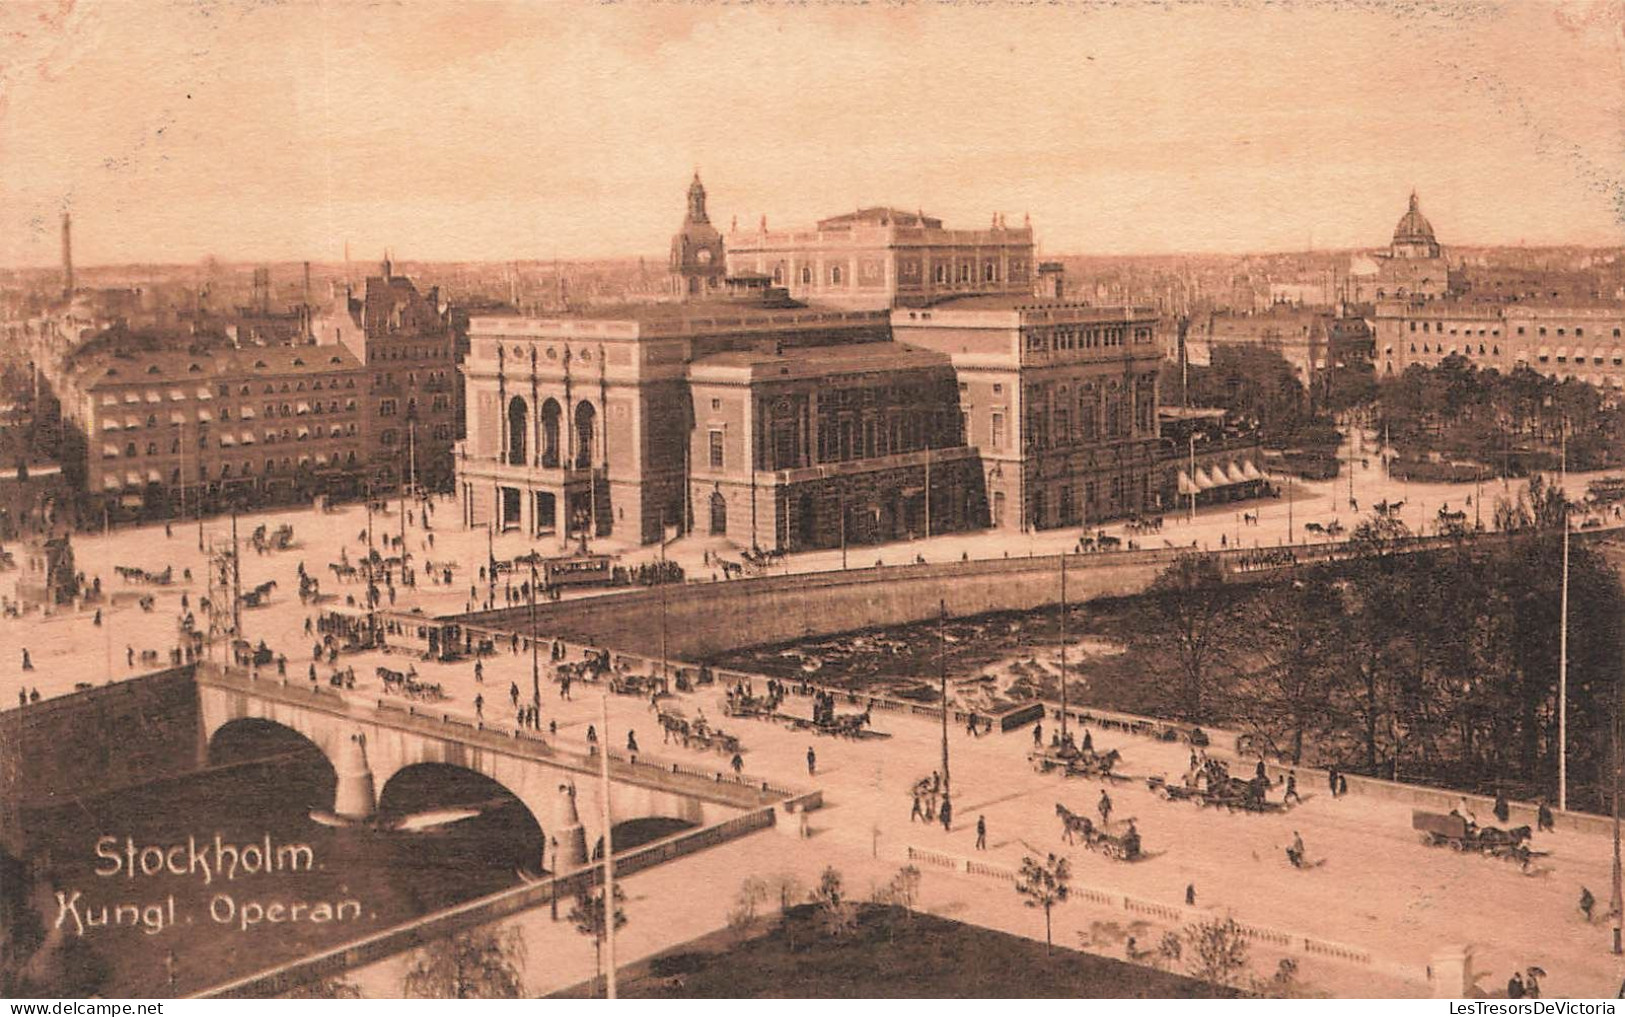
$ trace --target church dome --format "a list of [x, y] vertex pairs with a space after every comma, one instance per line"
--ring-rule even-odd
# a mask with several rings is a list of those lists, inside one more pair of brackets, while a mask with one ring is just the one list
[[1420, 211], [1417, 193], [1413, 191], [1410, 196], [1408, 209], [1396, 226], [1393, 237], [1393, 244], [1417, 244], [1432, 245], [1437, 242], [1432, 226]]

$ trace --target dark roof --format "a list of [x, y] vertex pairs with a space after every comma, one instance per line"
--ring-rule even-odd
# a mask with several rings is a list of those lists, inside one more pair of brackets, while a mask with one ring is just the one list
[[817, 224], [818, 229], [841, 228], [852, 225], [895, 225], [909, 227], [923, 226], [930, 229], [942, 229], [942, 220], [925, 216], [920, 213], [882, 206], [873, 206], [819, 220]]
[[119, 385], [146, 383], [163, 384], [202, 379], [319, 374], [359, 369], [362, 365], [350, 351], [341, 345], [331, 344], [316, 346], [272, 346], [217, 349], [205, 354], [176, 351], [147, 352], [126, 356], [103, 354], [87, 358], [76, 366], [75, 372], [86, 379], [86, 387], [93, 388], [102, 384]]
[[850, 374], [942, 368], [951, 370], [951, 360], [946, 354], [898, 342], [883, 341], [788, 348], [780, 350], [749, 350], [720, 352], [696, 358], [689, 366], [690, 374], [703, 373], [709, 368], [749, 369], [752, 379], [804, 378]]

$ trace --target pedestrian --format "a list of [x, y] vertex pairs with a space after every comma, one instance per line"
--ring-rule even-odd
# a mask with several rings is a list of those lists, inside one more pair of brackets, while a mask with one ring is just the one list
[[587, 732], [587, 743], [595, 749], [597, 742], [597, 734], [593, 725], [589, 725]]
[[474, 669], [474, 675], [477, 683], [483, 683], [484, 675], [483, 660], [477, 660]]
[[26, 647], [21, 650], [22, 666], [22, 671], [31, 671], [35, 669], [31, 658], [30, 652]]
[[1493, 814], [1498, 821], [1504, 823], [1508, 821], [1509, 817], [1509, 806], [1503, 791], [1498, 789], [1495, 798], [1492, 810]]
[[308, 615], [304, 622], [304, 633], [307, 635], [311, 635], [313, 630], [312, 620]]
[[93, 622], [93, 626], [100, 627], [102, 624], [102, 612], [101, 608], [97, 608], [94, 615]]
[[1348, 792], [1348, 782], [1345, 774], [1340, 773], [1338, 779], [1338, 793], [1339, 797], [1346, 796]]
[[1296, 779], [1295, 770], [1289, 772], [1286, 783], [1286, 789], [1282, 800], [1284, 805], [1289, 800], [1295, 803], [1301, 804], [1301, 799], [1298, 794], [1296, 787]]
[[743, 765], [742, 755], [736, 752], [733, 756], [730, 765], [736, 777], [742, 773]]
[[806, 758], [809, 775], [816, 775], [816, 753], [810, 745], [806, 754]]
[[1579, 901], [1579, 907], [1589, 925], [1593, 920], [1593, 912], [1595, 905], [1595, 897], [1587, 887], [1582, 886]]
[[1196, 893], [1193, 882], [1187, 885], [1185, 893], [1185, 902], [1187, 907], [1194, 907], [1196, 904]]
[[[19, 707], [26, 707], [28, 703], [27, 694], [24, 689], [19, 689], [18, 695], [19, 697]], [[916, 807], [918, 807], [918, 799], [916, 796]]]
[[910, 817], [911, 823], [918, 819], [924, 819], [924, 813], [921, 794], [916, 791], [912, 796], [912, 805]]
[[977, 835], [975, 846], [977, 850], [986, 850], [986, 827], [985, 816], [979, 814], [976, 827]]
[[314, 685], [317, 681], [317, 673], [313, 662], [308, 666], [308, 679]]
[[134, 653], [133, 647], [127, 644], [126, 652], [127, 660], [127, 666], [133, 667], [135, 654]]
[[1109, 819], [1112, 808], [1112, 802], [1107, 792], [1102, 790], [1100, 798], [1097, 804], [1097, 809], [1101, 817], [1103, 826], [1109, 826], [1110, 821]]
[[1536, 999], [1540, 997], [1540, 989], [1538, 976], [1545, 973], [1536, 967], [1531, 967], [1525, 970], [1525, 985], [1524, 994], [1526, 998]]
[[1507, 983], [1507, 998], [1512, 999], [1520, 999], [1525, 997], [1525, 987], [1521, 975], [1515, 971]]
[[556, 736], [557, 732], [557, 722], [555, 718], [549, 722], [549, 734], [552, 736]]
[[1335, 799], [1338, 795], [1338, 772], [1335, 766], [1328, 768], [1328, 781], [1330, 792]]
[[1539, 804], [1537, 811], [1537, 831], [1554, 831], [1554, 817], [1548, 803], [1543, 799]]
[[1083, 737], [1082, 750], [1086, 752], [1093, 752], [1092, 734], [1085, 728]]
[[951, 832], [951, 804], [948, 798], [944, 796], [938, 814], [939, 819], [945, 832]]
[[636, 754], [639, 750], [637, 741], [635, 737], [635, 731], [629, 729], [627, 739], [627, 752]]
[[1287, 848], [1286, 852], [1290, 863], [1297, 868], [1303, 868], [1305, 859], [1305, 846], [1299, 831], [1294, 831], [1294, 838], [1292, 844]]
[[513, 704], [517, 707], [519, 696], [519, 690], [517, 684], [514, 682], [510, 682], [510, 698]]
[[1257, 763], [1255, 769], [1255, 779], [1259, 780], [1263, 780], [1267, 779], [1267, 769], [1264, 761], [1261, 757]]
[[39, 691], [36, 686], [35, 688], [31, 689], [29, 695], [29, 702], [32, 704], [37, 704], [40, 700], [41, 696]]

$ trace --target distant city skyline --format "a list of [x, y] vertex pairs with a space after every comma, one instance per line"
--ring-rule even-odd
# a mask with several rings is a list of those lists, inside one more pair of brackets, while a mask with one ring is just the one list
[[1383, 246], [1413, 186], [1445, 246], [1625, 244], [1625, 37], [1621, 4], [1473, 3], [1391, 10], [1381, 4], [1290, 8], [762, 8], [580, 5], [92, 4], [16, 4], [0, 10], [12, 57], [0, 76], [0, 265], [56, 265], [61, 212], [73, 213], [76, 265], [306, 260], [375, 262], [387, 246], [401, 261], [454, 262], [661, 257], [680, 218], [689, 174], [700, 169], [718, 228], [801, 225], [863, 205], [921, 208], [956, 227], [981, 228], [995, 212], [1032, 218], [1042, 253], [1075, 255], [1234, 254]]

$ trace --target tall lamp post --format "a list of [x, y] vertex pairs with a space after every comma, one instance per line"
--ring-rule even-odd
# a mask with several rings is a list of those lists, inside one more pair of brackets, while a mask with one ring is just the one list
[[949, 709], [946, 656], [946, 609], [945, 600], [939, 601], [939, 661], [942, 713], [941, 742], [943, 802], [945, 806], [949, 803], [951, 785], [949, 767], [948, 717]]

